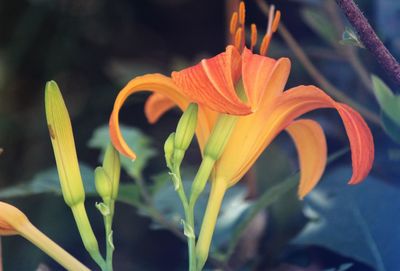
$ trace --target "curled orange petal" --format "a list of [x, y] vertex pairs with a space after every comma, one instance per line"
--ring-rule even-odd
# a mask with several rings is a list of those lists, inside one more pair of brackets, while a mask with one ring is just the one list
[[226, 51], [212, 58], [202, 60], [199, 64], [181, 71], [172, 73], [172, 78], [176, 84], [185, 94], [190, 100], [200, 104], [206, 106], [215, 111], [220, 112], [237, 115], [246, 115], [251, 113], [251, 108], [240, 100], [235, 90], [235, 86], [240, 77], [241, 71], [241, 59], [240, 54], [236, 48], [232, 46], [228, 46]]
[[307, 119], [303, 119], [295, 121], [288, 126], [286, 130], [294, 141], [299, 156], [300, 172], [300, 183], [298, 191], [299, 197], [302, 198], [312, 190], [318, 182], [324, 171], [327, 159], [327, 145], [324, 133], [320, 125], [315, 121]]
[[322, 108], [335, 108], [338, 112], [344, 124], [350, 144], [352, 160], [353, 174], [348, 184], [356, 184], [362, 181], [368, 174], [372, 167], [374, 156], [374, 144], [372, 134], [367, 124], [359, 113], [347, 105], [336, 102], [321, 90], [314, 86], [298, 86], [287, 91], [281, 96], [280, 103], [274, 113], [276, 117], [281, 123], [282, 127], [286, 127], [292, 120], [303, 114], [315, 109]]
[[142, 91], [154, 91], [164, 96], [182, 109], [185, 109], [188, 104], [187, 100], [170, 78], [159, 74], [149, 74], [143, 76], [137, 77], [130, 81], [119, 93], [115, 101], [109, 122], [110, 138], [115, 148], [122, 154], [132, 159], [136, 158], [135, 153], [130, 148], [124, 139], [119, 127], [119, 112], [125, 101], [131, 94]]

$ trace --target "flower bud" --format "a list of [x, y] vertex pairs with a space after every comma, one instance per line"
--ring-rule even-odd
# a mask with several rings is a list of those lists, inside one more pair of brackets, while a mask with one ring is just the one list
[[97, 167], [95, 170], [94, 174], [95, 182], [95, 187], [97, 192], [103, 200], [108, 199], [108, 201], [111, 197], [112, 191], [112, 184], [111, 180], [105, 171], [103, 167]]
[[190, 144], [193, 138], [197, 124], [198, 107], [197, 104], [191, 103], [186, 109], [178, 123], [176, 131], [174, 145], [175, 149], [186, 151]]
[[168, 168], [172, 170], [173, 165], [172, 161], [174, 152], [174, 147], [175, 133], [171, 133], [165, 142], [164, 147], [164, 151], [166, 163]]
[[104, 157], [103, 163], [103, 167], [102, 167], [104, 171], [109, 178], [111, 182], [112, 193], [111, 194], [111, 199], [116, 200], [118, 196], [119, 185], [120, 179], [120, 173], [121, 169], [120, 162], [120, 158], [119, 154], [113, 146], [112, 144], [109, 144], [106, 150]]
[[24, 237], [51, 257], [60, 264], [67, 270], [71, 270], [88, 271], [89, 269], [72, 256], [35, 227], [21, 211], [12, 205], [0, 201], [0, 236], [18, 234]]
[[210, 156], [213, 160], [217, 161], [223, 153], [223, 152], [237, 121], [237, 117], [232, 115], [221, 114], [218, 118], [216, 123], [207, 141], [206, 145], [204, 149], [204, 156]]
[[69, 115], [61, 93], [55, 81], [50, 81], [46, 83], [45, 92], [45, 105], [47, 122], [53, 148], [60, 180], [62, 192], [65, 202], [70, 206], [83, 202], [85, 198], [85, 194], [80, 171], [77, 157], [71, 123]]

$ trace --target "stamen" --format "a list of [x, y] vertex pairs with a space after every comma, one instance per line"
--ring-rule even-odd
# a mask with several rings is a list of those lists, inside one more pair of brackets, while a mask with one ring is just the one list
[[243, 1], [241, 1], [239, 7], [239, 23], [243, 26], [245, 23], [245, 5]]
[[268, 34], [266, 34], [263, 39], [260, 47], [260, 55], [264, 55], [265, 56], [267, 52], [271, 39], [272, 36]]
[[255, 23], [251, 24], [251, 43], [250, 50], [254, 50], [253, 49], [256, 44], [257, 40], [257, 28], [255, 24], [253, 24]]
[[238, 17], [238, 13], [236, 12], [235, 11], [232, 15], [230, 23], [230, 32], [232, 35], [235, 34], [236, 29], [237, 27]]
[[279, 10], [278, 9], [275, 13], [274, 19], [272, 25], [272, 31], [273, 33], [277, 31], [279, 25], [281, 14]]
[[235, 47], [240, 50], [241, 50], [241, 48], [243, 40], [243, 36], [242, 36], [243, 34], [242, 27], [239, 27], [236, 32], [235, 37]]
[[268, 21], [267, 31], [267, 35], [271, 33], [272, 33], [272, 25], [273, 17], [275, 9], [275, 6], [273, 5], [271, 5], [269, 10]]

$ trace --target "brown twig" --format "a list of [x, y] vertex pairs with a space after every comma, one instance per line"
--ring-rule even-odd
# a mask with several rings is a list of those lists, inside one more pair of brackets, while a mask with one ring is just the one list
[[362, 43], [370, 52], [385, 71], [390, 78], [395, 82], [400, 85], [400, 65], [378, 37], [373, 29], [361, 11], [355, 3], [351, 0], [335, 0], [344, 13], [350, 23], [357, 32]]
[[[335, 43], [335, 47], [338, 53], [340, 53], [343, 51], [346, 56], [347, 61], [348, 61], [360, 78], [364, 86], [369, 92], [373, 93], [372, 83], [369, 72], [366, 70], [357, 53], [357, 50], [352, 46], [343, 46], [338, 43]], [[337, 6], [333, 1], [325, 1], [324, 6], [336, 30], [336, 34], [339, 39], [345, 28], [345, 26], [340, 15], [340, 10]]]
[[[279, 33], [288, 46], [293, 52], [294, 54], [310, 75], [325, 91], [336, 99], [347, 104], [351, 106], [362, 114], [366, 118], [372, 122], [376, 124], [380, 125], [380, 121], [379, 116], [372, 112], [367, 109], [360, 104], [354, 101], [340, 90], [330, 83], [318, 70], [314, 65], [288, 30], [283, 23], [280, 23], [278, 30]], [[268, 17], [268, 5], [262, 0], [255, 0], [261, 11]]]

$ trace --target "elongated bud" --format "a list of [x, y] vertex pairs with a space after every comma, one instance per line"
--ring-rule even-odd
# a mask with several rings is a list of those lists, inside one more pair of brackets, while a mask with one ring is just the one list
[[179, 149], [185, 151], [186, 151], [190, 144], [193, 138], [197, 125], [198, 105], [191, 103], [187, 108], [180, 119], [176, 129], [174, 145], [175, 149]]
[[86, 249], [100, 266], [104, 261], [100, 254], [97, 241], [88, 219], [84, 204], [85, 194], [79, 167], [75, 146], [71, 122], [67, 109], [57, 84], [53, 80], [46, 83], [45, 92], [45, 100], [46, 116], [50, 135], [59, 175], [63, 196], [66, 203], [71, 209], [82, 240]]
[[98, 193], [103, 200], [104, 201], [108, 200], [111, 198], [112, 190], [112, 184], [111, 180], [105, 171], [103, 167], [97, 167], [95, 170], [95, 176], [94, 174], [95, 181], [95, 185], [97, 193]]
[[204, 151], [204, 156], [208, 156], [212, 158], [212, 159], [216, 161], [219, 159], [223, 152], [237, 121], [237, 117], [232, 115], [222, 114], [218, 118], [217, 122], [214, 127], [207, 141]]
[[85, 198], [85, 194], [79, 167], [75, 146], [72, 128], [70, 118], [65, 104], [60, 91], [55, 81], [50, 81], [46, 83], [45, 92], [45, 105], [47, 122], [53, 148], [60, 180], [63, 196], [66, 203], [70, 206], [83, 202]]
[[173, 166], [172, 162], [174, 151], [174, 147], [175, 133], [171, 133], [165, 142], [164, 147], [164, 151], [166, 163], [168, 168], [172, 170]]
[[104, 157], [103, 164], [103, 168], [107, 176], [110, 178], [112, 191], [111, 195], [111, 199], [116, 200], [118, 196], [119, 185], [120, 179], [120, 170], [121, 172], [120, 158], [119, 154], [113, 146], [112, 144], [109, 144], [106, 150]]

